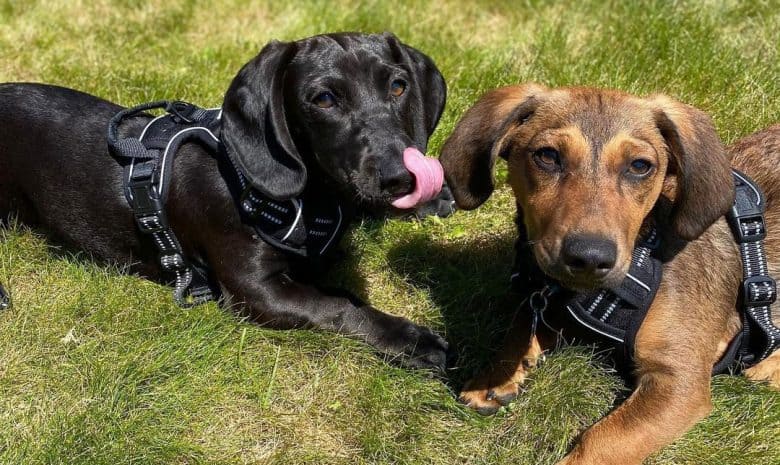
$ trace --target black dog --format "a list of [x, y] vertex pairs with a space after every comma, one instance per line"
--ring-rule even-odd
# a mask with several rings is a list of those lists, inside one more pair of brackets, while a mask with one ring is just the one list
[[[346, 33], [317, 36], [289, 43], [272, 42], [238, 72], [224, 97], [221, 120], [221, 138], [226, 151], [258, 190], [276, 200], [304, 195], [308, 198], [333, 199], [346, 208], [344, 221], [360, 209], [379, 214], [397, 211], [448, 214], [452, 204], [446, 187], [438, 197], [419, 206], [418, 184], [405, 165], [405, 151], [423, 152], [442, 112], [447, 92], [443, 78], [431, 59], [388, 34], [376, 35]], [[4, 218], [14, 215], [23, 223], [41, 226], [60, 241], [108, 262], [130, 265], [132, 270], [154, 279], [162, 279], [152, 239], [140, 234], [123, 191], [123, 166], [108, 153], [106, 131], [109, 120], [123, 108], [90, 95], [63, 88], [32, 84], [2, 84], [0, 90], [0, 213]], [[254, 320], [274, 328], [318, 327], [362, 338], [381, 352], [397, 356], [412, 367], [444, 368], [448, 343], [428, 329], [347, 298], [330, 296], [301, 280], [299, 272], [312, 268], [309, 262], [263, 242], [243, 220], [226, 174], [230, 161], [212, 154], [196, 143], [187, 143], [179, 150], [166, 206], [168, 218], [186, 256], [206, 263], [224, 295], [243, 304]], [[119, 128], [122, 135], [138, 135], [153, 117], [143, 114], [129, 120]]]

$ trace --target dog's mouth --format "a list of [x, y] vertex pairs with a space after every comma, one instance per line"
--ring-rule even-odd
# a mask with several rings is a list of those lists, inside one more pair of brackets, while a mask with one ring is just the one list
[[570, 290], [583, 292], [592, 291], [598, 289], [609, 289], [620, 283], [623, 279], [613, 279], [609, 276], [602, 278], [566, 275], [559, 277], [554, 277], [562, 286]]
[[403, 153], [403, 163], [414, 179], [414, 187], [412, 191], [391, 201], [391, 205], [395, 208], [401, 210], [406, 210], [414, 208], [428, 202], [438, 196], [441, 191], [444, 180], [443, 169], [438, 159], [424, 156], [419, 150], [413, 147], [407, 147]]
[[540, 269], [546, 276], [558, 282], [562, 286], [567, 289], [580, 292], [587, 292], [599, 289], [612, 289], [620, 286], [625, 277], [628, 268], [628, 264], [622, 265], [618, 264], [606, 274], [600, 275], [585, 272], [581, 273], [574, 273], [565, 266], [561, 260], [556, 260], [543, 253], [536, 255], [535, 259]]

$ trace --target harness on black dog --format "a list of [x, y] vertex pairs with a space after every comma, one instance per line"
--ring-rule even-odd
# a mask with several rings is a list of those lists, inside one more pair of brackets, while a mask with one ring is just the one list
[[[634, 353], [635, 337], [654, 299], [662, 278], [662, 263], [658, 256], [660, 241], [656, 231], [652, 229], [633, 251], [631, 265], [622, 283], [615, 289], [601, 289], [585, 293], [577, 293], [566, 290], [548, 277], [543, 280], [540, 289], [533, 291], [525, 302], [532, 313], [532, 333], [540, 321], [547, 325], [544, 315], [549, 298], [561, 296], [569, 318], [615, 347], [619, 362], [632, 362]], [[740, 247], [743, 266], [743, 281], [739, 301], [743, 326], [742, 330], [731, 342], [726, 352], [713, 368], [713, 374], [736, 372], [756, 364], [780, 347], [780, 331], [771, 320], [770, 306], [776, 300], [776, 283], [769, 275], [763, 244], [765, 236], [765, 202], [761, 191], [751, 178], [733, 169], [736, 194], [734, 205], [726, 216], [736, 240]], [[513, 287], [528, 287], [527, 277], [515, 272], [512, 276]], [[532, 273], [541, 276], [542, 272], [536, 266]], [[529, 255], [523, 259], [533, 260]]]
[[0, 311], [5, 310], [9, 308], [11, 304], [10, 297], [5, 290], [2, 285], [1, 283], [0, 286]]
[[[209, 273], [207, 265], [194, 257], [185, 257], [181, 246], [168, 222], [165, 207], [173, 171], [173, 164], [179, 148], [186, 142], [197, 142], [214, 155], [225, 155], [234, 169], [236, 182], [230, 183], [243, 219], [265, 241], [275, 247], [304, 257], [315, 258], [325, 255], [338, 241], [346, 227], [341, 206], [325, 198], [308, 196], [304, 193], [300, 198], [278, 201], [265, 196], [247, 182], [246, 176], [230, 158], [220, 138], [222, 109], [203, 109], [184, 102], [158, 101], [123, 110], [112, 118], [108, 127], [108, 141], [110, 153], [125, 164], [125, 195], [133, 211], [139, 231], [151, 235], [159, 251], [161, 268], [175, 277], [174, 298], [179, 305], [187, 307], [219, 298], [219, 287]], [[138, 136], [120, 138], [118, 129], [121, 122], [151, 109], [163, 109], [167, 112], [151, 120]]]

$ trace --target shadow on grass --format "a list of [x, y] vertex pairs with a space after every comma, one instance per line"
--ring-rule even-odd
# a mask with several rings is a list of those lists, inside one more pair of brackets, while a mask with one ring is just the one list
[[419, 288], [427, 288], [436, 306], [441, 309], [446, 339], [456, 347], [458, 357], [456, 365], [451, 371], [449, 383], [456, 392], [469, 377], [488, 363], [491, 354], [498, 349], [510, 320], [517, 309], [517, 297], [509, 292], [509, 281], [514, 239], [511, 234], [454, 242], [445, 244], [432, 241], [425, 234], [411, 236], [388, 252], [388, 260], [393, 271], [405, 277], [410, 284]]

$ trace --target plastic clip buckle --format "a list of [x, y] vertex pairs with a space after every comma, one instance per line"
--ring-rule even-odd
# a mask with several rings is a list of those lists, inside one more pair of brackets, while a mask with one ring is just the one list
[[736, 186], [734, 203], [727, 218], [733, 233], [738, 243], [756, 242], [765, 238], [766, 232], [763, 215], [764, 211], [764, 205], [761, 198], [756, 199], [749, 193], [753, 190], [747, 185], [741, 184]]
[[[768, 306], [775, 302], [777, 296], [776, 287], [776, 283], [774, 279], [768, 276], [754, 276], [743, 281], [743, 286], [742, 290], [743, 294], [743, 301], [745, 306], [754, 307]], [[757, 295], [753, 293], [751, 288], [753, 285], [758, 286], [764, 285], [766, 292], [762, 289], [759, 289]], [[769, 296], [765, 298], [759, 297], [760, 295], [765, 293]]]
[[176, 252], [174, 253], [160, 256], [160, 263], [163, 270], [171, 272], [172, 271], [187, 269], [187, 265], [183, 257], [180, 253]]

